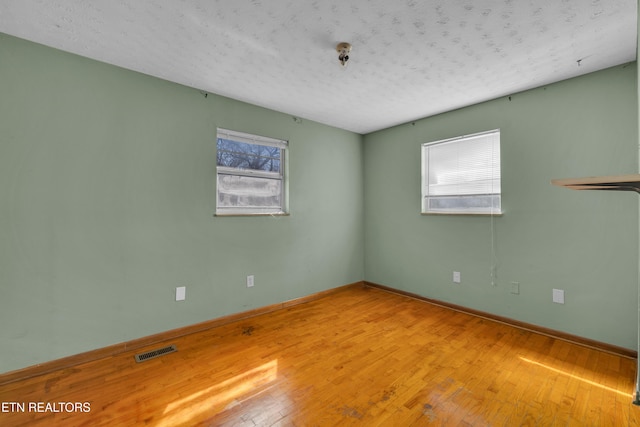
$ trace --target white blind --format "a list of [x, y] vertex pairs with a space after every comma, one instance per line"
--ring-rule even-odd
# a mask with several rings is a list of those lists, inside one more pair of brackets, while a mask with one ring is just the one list
[[221, 128], [217, 128], [217, 138], [231, 140], [245, 143], [262, 145], [267, 146], [273, 146], [282, 148], [286, 148], [288, 145], [288, 141], [245, 133]]
[[425, 196], [482, 195], [493, 195], [501, 193], [500, 178], [500, 135], [499, 130], [493, 131], [425, 144], [423, 146], [424, 163], [426, 167], [425, 174]]

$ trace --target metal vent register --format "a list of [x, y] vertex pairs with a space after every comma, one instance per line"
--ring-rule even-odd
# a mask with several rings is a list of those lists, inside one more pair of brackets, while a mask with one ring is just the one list
[[172, 345], [158, 349], [135, 355], [136, 362], [142, 362], [147, 360], [165, 355], [170, 353], [177, 352], [177, 349], [175, 345]]

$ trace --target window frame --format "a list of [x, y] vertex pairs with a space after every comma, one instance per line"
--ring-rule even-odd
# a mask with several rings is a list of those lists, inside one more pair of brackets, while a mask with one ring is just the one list
[[[490, 216], [501, 216], [503, 213], [502, 205], [501, 146], [501, 131], [500, 128], [471, 134], [429, 142], [421, 144], [421, 194], [422, 198], [421, 203], [421, 215], [455, 215]], [[491, 150], [490, 160], [492, 164], [491, 169], [492, 174], [496, 170], [493, 166], [497, 160], [497, 171], [498, 189], [488, 193], [458, 193], [434, 195], [429, 195], [429, 179], [428, 148], [439, 145], [460, 143], [484, 136], [497, 135], [498, 136], [497, 145], [497, 155], [495, 151], [496, 145], [492, 145]], [[494, 197], [497, 196], [497, 208], [491, 200], [489, 206], [475, 209], [471, 208], [447, 208], [435, 209], [431, 207], [429, 203], [431, 199], [438, 198], [442, 199], [449, 198], [457, 198], [462, 199], [466, 197], [473, 197], [473, 195]], [[492, 187], [493, 181], [497, 178], [491, 175]]]
[[[217, 128], [216, 143], [216, 201], [215, 216], [288, 216], [288, 182], [287, 178], [289, 141], [221, 128]], [[280, 182], [280, 203], [278, 207], [232, 206], [220, 206], [220, 175], [279, 180]], [[275, 147], [280, 150], [279, 168], [278, 172], [239, 168], [219, 165], [217, 160], [219, 141], [221, 139], [253, 145]]]

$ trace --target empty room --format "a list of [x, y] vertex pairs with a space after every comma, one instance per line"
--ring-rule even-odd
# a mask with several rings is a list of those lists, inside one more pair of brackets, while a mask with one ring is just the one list
[[7, 0], [0, 3], [0, 342], [0, 425], [15, 426], [427, 426], [623, 426], [640, 424], [640, 389], [638, 383], [640, 197], [636, 0], [553, 1], [483, 0], [428, 1], [152, 0]]

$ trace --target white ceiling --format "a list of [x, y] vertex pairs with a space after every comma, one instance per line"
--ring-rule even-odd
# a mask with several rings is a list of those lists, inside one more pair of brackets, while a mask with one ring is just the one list
[[[0, 32], [210, 92], [362, 134], [631, 61], [636, 59], [637, 0], [249, 0], [3, 0], [0, 4]], [[335, 45], [343, 40], [354, 45], [347, 68], [339, 66]]]

